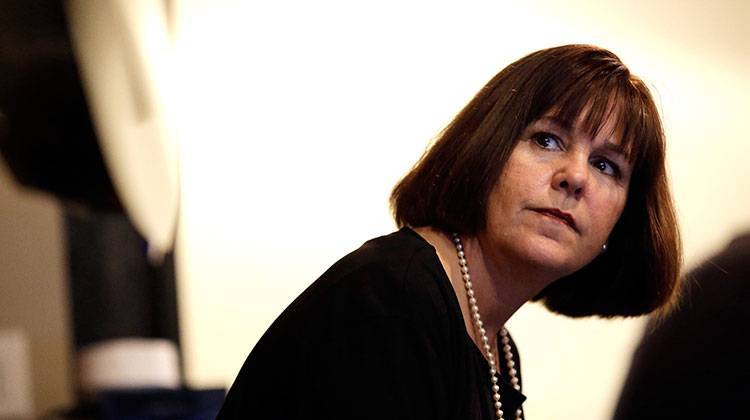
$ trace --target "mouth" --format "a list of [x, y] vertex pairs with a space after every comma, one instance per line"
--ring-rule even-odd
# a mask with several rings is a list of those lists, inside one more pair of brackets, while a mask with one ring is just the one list
[[530, 210], [558, 220], [564, 223], [577, 233], [580, 233], [576, 225], [574, 217], [570, 214], [555, 208], [535, 208]]

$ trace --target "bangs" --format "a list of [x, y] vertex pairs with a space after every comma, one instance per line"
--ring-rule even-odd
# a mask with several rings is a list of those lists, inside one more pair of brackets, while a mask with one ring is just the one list
[[[570, 129], [579, 123], [591, 138], [604, 134], [622, 147], [622, 151], [629, 163], [638, 163], [650, 144], [661, 135], [661, 124], [654, 105], [643, 82], [630, 74], [626, 67], [619, 63], [600, 62], [601, 68], [591, 70], [583, 73], [559, 71], [554, 73], [537, 93], [534, 103], [531, 108], [530, 122], [549, 114]], [[615, 119], [610, 133], [600, 133], [610, 118]]]

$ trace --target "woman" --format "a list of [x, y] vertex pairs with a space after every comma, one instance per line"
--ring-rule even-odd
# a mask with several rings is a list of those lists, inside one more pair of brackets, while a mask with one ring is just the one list
[[680, 266], [680, 243], [665, 170], [665, 147], [660, 119], [648, 90], [611, 52], [591, 46], [572, 45], [538, 51], [519, 60], [497, 74], [444, 130], [437, 141], [392, 192], [391, 203], [400, 231], [368, 242], [332, 266], [278, 318], [254, 348], [227, 397], [219, 418], [424, 419], [512, 419], [523, 418], [519, 356], [503, 325], [524, 302], [538, 299], [552, 311], [571, 316], [628, 316], [648, 313], [670, 302]]

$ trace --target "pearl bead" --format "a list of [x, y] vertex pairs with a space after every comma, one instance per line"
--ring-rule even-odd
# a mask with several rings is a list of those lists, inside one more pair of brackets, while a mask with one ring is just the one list
[[469, 281], [471, 278], [472, 277], [468, 274], [463, 274], [462, 277], [464, 281]]
[[469, 299], [469, 303], [472, 305], [476, 305], [477, 302], [475, 298], [473, 297]]
[[464, 273], [464, 274], [468, 272], [468, 268], [466, 266], [462, 266], [461, 269], [462, 273]]
[[492, 388], [494, 392], [498, 392], [500, 388], [499, 387], [498, 385], [493, 385]]
[[500, 395], [496, 393], [493, 396], [494, 400], [496, 401], [500, 401]]
[[503, 410], [497, 410], [496, 413], [499, 418], [503, 418], [502, 417], [504, 413]]
[[459, 258], [463, 258], [465, 257], [465, 253], [462, 251], [458, 251], [458, 253], [457, 253]]

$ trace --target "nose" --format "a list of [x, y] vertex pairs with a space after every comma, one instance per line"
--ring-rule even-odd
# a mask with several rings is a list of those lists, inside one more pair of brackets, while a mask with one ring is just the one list
[[589, 172], [588, 162], [579, 160], [566, 161], [553, 176], [552, 183], [553, 189], [563, 191], [577, 199], [581, 198], [585, 192], [587, 187]]

